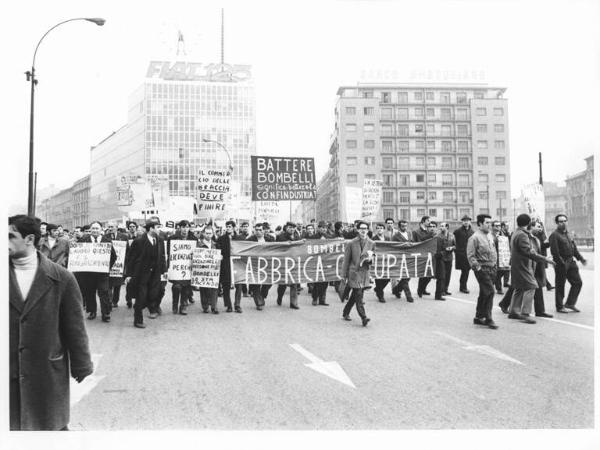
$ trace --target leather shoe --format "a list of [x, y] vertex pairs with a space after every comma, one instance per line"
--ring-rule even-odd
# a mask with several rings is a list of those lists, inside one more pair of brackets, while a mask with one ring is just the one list
[[536, 317], [540, 317], [551, 318], [554, 316], [550, 314], [543, 312], [545, 313], [536, 314]]
[[118, 308], [118, 303], [112, 303], [112, 308]]
[[362, 322], [363, 327], [366, 327], [368, 323], [369, 323], [371, 319], [369, 318], [364, 318], [363, 317]]
[[501, 310], [504, 314], [508, 314], [509, 311], [507, 310], [509, 309], [503, 306], [499, 305], [499, 306]]
[[447, 291], [446, 290], [443, 294], [443, 295], [447, 295], [448, 296], [452, 295], [452, 293]]
[[497, 294], [502, 295], [504, 294], [503, 290], [497, 290], [497, 292], [496, 290]]
[[401, 293], [400, 291], [396, 289], [397, 290], [392, 290], [393, 295], [397, 296], [395, 297], [397, 298], [401, 298]]
[[554, 290], [554, 286], [547, 286], [547, 291], [551, 291]]
[[570, 310], [574, 312], [580, 312], [580, 310], [573, 305], [569, 305], [565, 304], [564, 307], [565, 308]]
[[381, 303], [386, 303], [386, 300], [383, 298], [378, 298], [378, 301]]
[[520, 314], [514, 313], [509, 313], [508, 316], [509, 319], [513, 319], [520, 320], [526, 317]]
[[278, 297], [277, 300], [277, 305], [281, 306], [282, 304], [282, 298]]
[[412, 303], [414, 302], [414, 299], [412, 297], [408, 297], [406, 300], [407, 302]]
[[203, 311], [201, 312], [205, 313], [209, 313], [209, 310], [207, 309], [203, 309]]
[[236, 313], [242, 313], [242, 311], [241, 307], [236, 307], [235, 310]]
[[264, 308], [261, 306], [257, 306], [256, 309], [260, 311]]
[[535, 324], [536, 322], [535, 320], [527, 316], [522, 315], [522, 316], [520, 320], [525, 323], [530, 324]]
[[317, 306], [318, 304], [318, 303], [316, 300], [312, 302], [312, 304], [313, 306]]
[[179, 313], [181, 315], [187, 315], [187, 312], [185, 307], [181, 308], [180, 306]]
[[94, 320], [96, 317], [96, 313], [90, 312], [87, 317], [88, 320]]
[[342, 319], [346, 321], [351, 321], [352, 319], [348, 316], [343, 316]]
[[142, 322], [134, 322], [134, 327], [139, 328], [146, 328], [146, 325]]
[[423, 291], [422, 294], [425, 295], [431, 295], [431, 293], [427, 291]]
[[194, 298], [189, 297], [191, 298], [188, 298], [189, 303], [193, 304], [196, 302], [192, 299]]
[[329, 304], [325, 302], [321, 302], [317, 304], [320, 304], [318, 305], [325, 306], [329, 306]]
[[110, 322], [110, 315], [102, 315], [102, 322], [108, 322], [106, 323]]
[[462, 293], [468, 294], [471, 292], [467, 289], [460, 289], [461, 294]]
[[443, 297], [436, 297], [435, 300], [440, 301], [445, 301], [447, 300]]
[[563, 307], [561, 308], [556, 310], [557, 313], [563, 313], [565, 314], [569, 312], [570, 311], [568, 311]]
[[290, 305], [290, 308], [293, 309], [297, 310], [300, 309], [297, 305]]
[[156, 319], [158, 317], [158, 313], [154, 312], [152, 312], [147, 316], [151, 319]]
[[132, 308], [132, 302], [127, 302], [127, 308], [130, 309]]
[[491, 329], [498, 329], [498, 327], [494, 321], [492, 320], [487, 320], [485, 323], [486, 326]]
[[212, 312], [212, 314], [219, 314], [219, 311], [217, 309], [213, 309]]
[[424, 293], [418, 292], [417, 293], [418, 297], [421, 298], [422, 298], [423, 294]]
[[483, 318], [474, 318], [473, 321], [474, 324], [479, 325], [487, 325], [486, 320]]
[[227, 306], [226, 312], [228, 313], [233, 312], [233, 309], [230, 305], [228, 308]]

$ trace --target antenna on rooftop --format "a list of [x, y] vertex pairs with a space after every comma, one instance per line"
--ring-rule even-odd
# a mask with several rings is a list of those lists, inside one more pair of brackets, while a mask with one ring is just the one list
[[186, 55], [184, 38], [182, 33], [179, 29], [178, 31], [178, 35], [177, 50], [177, 56], [179, 56], [181, 51], [181, 54]]

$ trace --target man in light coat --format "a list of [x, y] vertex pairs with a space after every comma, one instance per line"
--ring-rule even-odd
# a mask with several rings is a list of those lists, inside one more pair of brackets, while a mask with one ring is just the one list
[[73, 274], [36, 251], [36, 245], [40, 238], [39, 220], [23, 215], [9, 217], [9, 399], [10, 430], [66, 430], [69, 422], [70, 407], [69, 388], [69, 373], [79, 382], [92, 373], [93, 369], [83, 315], [81, 294]]

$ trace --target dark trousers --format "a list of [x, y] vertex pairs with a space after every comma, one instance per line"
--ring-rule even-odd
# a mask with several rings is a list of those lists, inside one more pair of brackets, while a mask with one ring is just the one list
[[218, 290], [219, 289], [215, 288], [199, 287], [201, 305], [203, 310], [206, 311], [210, 308], [214, 311], [217, 309], [217, 304]]
[[496, 277], [496, 271], [494, 268], [482, 267], [479, 271], [475, 271], [475, 275], [479, 285], [479, 294], [476, 309], [476, 318], [491, 320], [492, 318], [492, 310], [494, 294], [494, 281]]
[[282, 301], [284, 293], [289, 285], [290, 289], [290, 305], [297, 306], [298, 302], [297, 301], [298, 292], [297, 289], [298, 285], [296, 284], [286, 285], [280, 284], [277, 289], [278, 303]]
[[268, 292], [272, 285], [268, 284], [261, 285], [255, 284], [254, 286], [252, 283], [249, 287], [249, 292], [252, 296], [257, 307], [259, 306], [261, 307], [265, 305], [265, 300], [268, 294]]
[[324, 304], [326, 301], [326, 293], [329, 283], [327, 282], [319, 282], [315, 283], [312, 283], [312, 294], [313, 304], [317, 303]]
[[352, 288], [351, 294], [349, 300], [346, 304], [343, 310], [343, 316], [348, 316], [350, 313], [354, 305], [356, 305], [356, 309], [361, 319], [365, 319], [366, 315], [363, 298], [364, 294], [364, 289], [360, 288]]
[[565, 288], [566, 280], [571, 284], [565, 305], [575, 306], [582, 287], [582, 282], [577, 264], [575, 261], [571, 261], [564, 265], [555, 264], [555, 304], [557, 310], [563, 308], [563, 301], [565, 294]]
[[534, 310], [536, 315], [542, 314], [545, 313], [545, 309], [543, 293], [543, 288], [539, 287], [535, 290], [534, 299]]
[[79, 272], [80, 289], [83, 297], [85, 308], [88, 313], [97, 313], [96, 290], [100, 301], [100, 306], [102, 315], [110, 315], [110, 313], [112, 308], [109, 291], [109, 278], [108, 273]]
[[448, 260], [450, 261], [443, 261], [445, 276], [445, 281], [444, 292], [448, 292], [448, 289], [451, 277], [452, 271], [452, 260]]
[[442, 263], [441, 265], [438, 265], [439, 270], [437, 272], [435, 295], [435, 299], [440, 299], [445, 292], [446, 290], [445, 271], [445, 267]]
[[184, 306], [189, 305], [189, 299], [192, 297], [193, 293], [191, 282], [192, 281], [186, 280], [177, 281], [172, 281], [172, 306], [174, 310], [178, 309], [179, 305]]
[[507, 290], [504, 295], [503, 299], [499, 302], [499, 306], [503, 309], [507, 309], [509, 308], [514, 290], [512, 286], [509, 286]]
[[111, 304], [116, 306], [120, 299], [120, 294], [121, 286], [123, 282], [123, 277], [109, 277], [109, 293]]
[[510, 271], [511, 270], [507, 270], [503, 272], [503, 280], [504, 287], [509, 287]]
[[234, 304], [235, 308], [240, 307], [241, 302], [242, 294], [247, 295], [248, 290], [247, 289], [247, 285], [245, 284], [235, 284]]
[[507, 271], [503, 270], [499, 270], [498, 269], [497, 274], [495, 281], [495, 287], [498, 292], [502, 291], [503, 286], [502, 281]]
[[466, 290], [467, 288], [467, 284], [469, 276], [469, 273], [470, 269], [461, 269], [461, 273], [459, 285], [460, 286], [460, 290]]
[[401, 294], [403, 291], [405, 295], [407, 300], [412, 299], [412, 293], [410, 289], [410, 285], [409, 284], [410, 278], [406, 278], [404, 279], [400, 279], [397, 285], [392, 289], [392, 293], [398, 297], [399, 298]]
[[428, 285], [432, 278], [433, 277], [421, 277], [423, 278], [419, 278], [418, 283], [417, 294], [420, 295], [424, 294]]
[[230, 308], [232, 307], [231, 296], [231, 284], [229, 283], [221, 283], [222, 294], [225, 308]]
[[375, 286], [374, 291], [376, 294], [378, 298], [383, 298], [383, 291], [390, 281], [390, 279], [376, 279], [375, 282]]
[[148, 273], [143, 275], [140, 279], [135, 281], [137, 290], [134, 307], [134, 323], [143, 323], [143, 310], [147, 307], [150, 313], [156, 313], [159, 305], [161, 297], [164, 293], [164, 289], [161, 285], [161, 276], [156, 269]]
[[135, 298], [133, 284], [131, 283], [126, 284], [125, 293], [126, 304], [129, 306], [132, 304], [132, 300]]

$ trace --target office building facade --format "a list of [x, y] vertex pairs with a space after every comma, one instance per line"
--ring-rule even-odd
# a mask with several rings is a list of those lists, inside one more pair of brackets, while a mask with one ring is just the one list
[[567, 203], [567, 209], [566, 213], [569, 219], [568, 229], [578, 237], [584, 238], [590, 238], [594, 237], [594, 155], [585, 158], [586, 167], [585, 170], [575, 175], [566, 178]]

